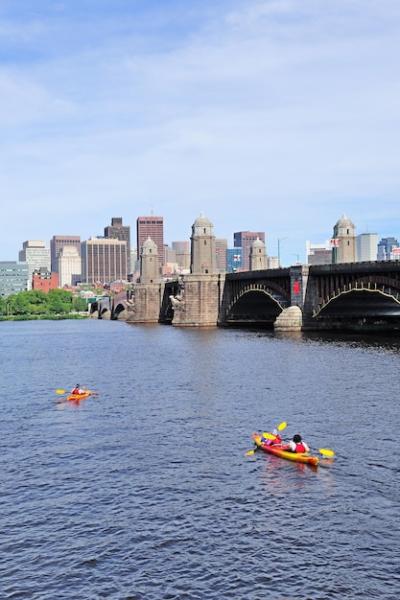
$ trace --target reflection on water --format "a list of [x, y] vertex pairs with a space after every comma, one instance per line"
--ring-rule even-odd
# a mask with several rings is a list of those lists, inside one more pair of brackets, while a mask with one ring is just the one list
[[[332, 599], [398, 598], [399, 575], [394, 567], [398, 558], [399, 465], [396, 459], [400, 421], [398, 403], [399, 339], [368, 336], [304, 334], [274, 336], [273, 332], [250, 330], [182, 330], [169, 327], [135, 327], [113, 322], [61, 322], [3, 323], [0, 328], [2, 390], [12, 388], [12, 393], [1, 395], [0, 439], [2, 560], [0, 564], [0, 597], [39, 599], [70, 598], [161, 599], [282, 598]], [[258, 452], [251, 458], [244, 457], [254, 430], [269, 430], [283, 420], [288, 421], [287, 437], [299, 431], [314, 449], [332, 447], [338, 458], [322, 460], [317, 470]], [[71, 387], [78, 381], [101, 394], [74, 406], [55, 395], [54, 389]]]

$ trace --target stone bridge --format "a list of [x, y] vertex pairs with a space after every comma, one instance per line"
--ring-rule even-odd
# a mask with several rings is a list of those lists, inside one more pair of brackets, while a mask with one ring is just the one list
[[315, 330], [323, 329], [354, 330], [400, 330], [400, 261], [387, 262], [356, 263], [316, 266], [295, 266], [288, 268], [251, 271], [232, 274], [217, 274], [187, 275], [156, 284], [133, 284], [132, 289], [108, 299], [102, 299], [97, 308], [99, 318], [123, 319], [133, 323], [164, 323], [176, 326], [245, 326], [254, 325], [286, 330], [296, 329]]

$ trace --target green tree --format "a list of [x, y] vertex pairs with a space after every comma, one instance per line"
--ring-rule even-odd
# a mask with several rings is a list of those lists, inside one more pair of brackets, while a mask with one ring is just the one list
[[72, 308], [72, 293], [68, 291], [60, 289], [53, 289], [48, 294], [48, 307], [50, 312], [56, 314], [62, 314], [69, 313]]

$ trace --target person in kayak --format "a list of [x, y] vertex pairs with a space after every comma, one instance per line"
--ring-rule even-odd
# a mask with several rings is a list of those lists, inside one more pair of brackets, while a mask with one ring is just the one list
[[306, 442], [303, 440], [300, 434], [295, 434], [292, 439], [284, 449], [295, 453], [305, 453], [310, 451], [310, 449]]
[[80, 388], [79, 384], [76, 384], [75, 388], [71, 391], [71, 394], [74, 395], [79, 395], [84, 393], [86, 391]]
[[277, 429], [274, 429], [272, 433], [275, 435], [275, 439], [270, 439], [262, 437], [261, 442], [268, 446], [277, 445], [281, 445], [282, 443], [282, 439]]

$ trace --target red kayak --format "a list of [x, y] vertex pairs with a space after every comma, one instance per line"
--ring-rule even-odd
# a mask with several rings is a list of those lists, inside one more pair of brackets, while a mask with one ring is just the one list
[[281, 445], [268, 445], [264, 442], [261, 441], [261, 435], [255, 432], [252, 437], [257, 447], [265, 452], [279, 457], [285, 459], [297, 462], [308, 464], [313, 466], [317, 466], [319, 462], [319, 458], [308, 453], [299, 453], [288, 451], [283, 449]]

